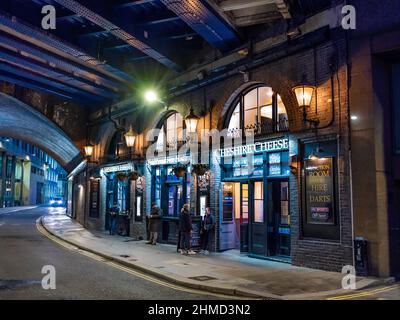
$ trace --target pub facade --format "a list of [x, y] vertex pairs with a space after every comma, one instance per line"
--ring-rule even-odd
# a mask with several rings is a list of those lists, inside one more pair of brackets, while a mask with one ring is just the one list
[[[97, 135], [95, 150], [92, 161], [117, 152], [117, 157], [93, 165], [101, 172], [98, 178], [89, 173], [85, 179], [95, 178], [100, 180], [99, 218], [85, 218], [93, 228], [107, 229], [107, 217], [111, 205], [117, 199], [119, 206], [128, 212], [130, 230], [129, 236], [138, 239], [147, 239], [147, 220], [153, 202], [163, 210], [158, 242], [176, 245], [179, 239], [178, 222], [180, 211], [186, 202], [190, 205], [194, 229], [193, 247], [201, 246], [199, 228], [206, 207], [210, 208], [216, 222], [212, 246], [215, 251], [236, 250], [242, 254], [261, 259], [271, 259], [295, 265], [340, 272], [344, 266], [354, 264], [354, 243], [351, 190], [348, 90], [348, 72], [345, 33], [322, 29], [291, 43], [291, 51], [278, 47], [264, 55], [263, 59], [247, 65], [245, 71], [239, 70], [202, 82], [197, 80], [170, 97], [167, 108], [161, 106], [148, 117], [115, 108], [119, 123], [127, 130], [131, 123], [136, 133], [136, 143], [124, 161], [112, 145], [124, 145], [124, 136], [120, 135], [113, 143], [113, 136], [116, 132], [110, 122], [94, 125], [93, 130]], [[204, 129], [226, 134], [218, 146], [208, 145], [209, 156], [206, 160], [201, 156], [204, 149], [200, 147]], [[140, 188], [137, 180], [131, 179], [128, 170], [118, 170], [129, 162], [140, 178]], [[198, 116], [195, 131], [186, 121], [191, 109]], [[128, 176], [127, 180], [118, 181], [118, 176]], [[191, 143], [196, 147], [181, 148]]]

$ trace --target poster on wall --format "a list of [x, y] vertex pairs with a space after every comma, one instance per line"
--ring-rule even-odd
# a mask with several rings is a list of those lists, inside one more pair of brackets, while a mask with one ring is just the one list
[[94, 179], [95, 180], [90, 180], [90, 206], [89, 217], [94, 218], [99, 218], [99, 199], [100, 193], [99, 195], [100, 187], [100, 180]]
[[333, 158], [319, 158], [319, 159], [305, 160], [305, 189], [306, 205], [307, 223], [312, 224], [325, 224], [332, 225], [335, 223], [334, 214], [334, 187], [333, 164]]

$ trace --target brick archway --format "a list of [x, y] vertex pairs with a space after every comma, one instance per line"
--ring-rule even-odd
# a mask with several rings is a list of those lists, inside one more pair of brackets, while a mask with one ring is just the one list
[[28, 105], [6, 94], [0, 93], [0, 136], [5, 136], [25, 141], [41, 149], [47, 153], [69, 172], [82, 160], [82, 156], [79, 150], [74, 143], [61, 129], [42, 114]]

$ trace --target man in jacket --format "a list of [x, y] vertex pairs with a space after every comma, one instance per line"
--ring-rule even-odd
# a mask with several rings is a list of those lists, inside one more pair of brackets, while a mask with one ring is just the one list
[[179, 222], [179, 230], [181, 234], [181, 254], [189, 254], [191, 255], [196, 253], [192, 250], [191, 249], [191, 239], [192, 227], [192, 223], [189, 210], [189, 204], [185, 204], [182, 209], [181, 212]]
[[146, 243], [149, 244], [156, 245], [158, 236], [158, 232], [160, 225], [162, 214], [162, 210], [154, 203], [152, 203], [152, 207], [151, 212], [149, 219], [149, 226], [148, 226], [150, 234], [150, 238], [148, 242]]
[[200, 252], [205, 254], [209, 254], [209, 247], [211, 242], [211, 238], [213, 231], [215, 227], [215, 220], [211, 212], [210, 208], [207, 207], [205, 211], [205, 215], [203, 221], [203, 229], [204, 235], [203, 246], [203, 250]]

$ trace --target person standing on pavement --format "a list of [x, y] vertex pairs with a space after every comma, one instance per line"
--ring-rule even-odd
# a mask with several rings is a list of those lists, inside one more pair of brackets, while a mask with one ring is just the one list
[[109, 212], [110, 217], [110, 221], [109, 230], [110, 235], [114, 235], [115, 233], [116, 228], [117, 224], [117, 216], [119, 213], [119, 208], [117, 203], [115, 202]]
[[203, 249], [199, 252], [208, 255], [209, 253], [209, 248], [211, 243], [211, 239], [215, 225], [215, 221], [214, 217], [211, 213], [211, 211], [209, 207], [207, 207], [205, 211], [205, 216], [204, 216], [202, 225], [204, 234], [203, 243]]
[[191, 249], [191, 246], [192, 223], [189, 210], [189, 204], [185, 204], [182, 209], [181, 212], [179, 222], [179, 230], [181, 234], [181, 254], [187, 254], [192, 255], [196, 253]]
[[156, 245], [158, 236], [158, 232], [162, 215], [162, 210], [154, 203], [152, 203], [152, 207], [151, 212], [149, 219], [149, 226], [148, 226], [150, 234], [150, 238], [148, 242], [146, 243], [149, 244]]

